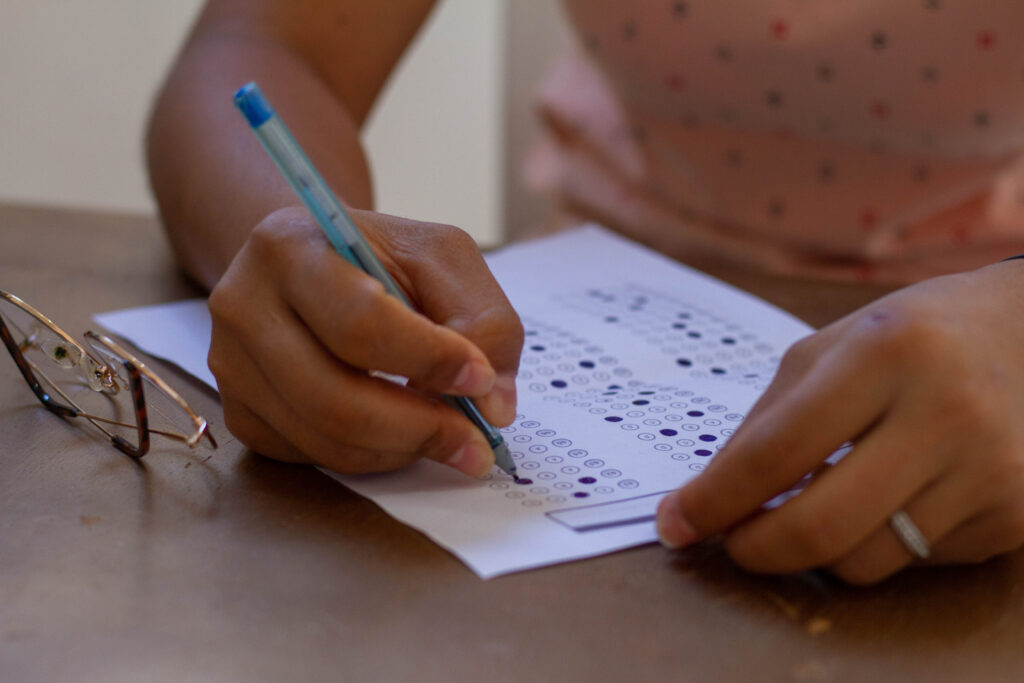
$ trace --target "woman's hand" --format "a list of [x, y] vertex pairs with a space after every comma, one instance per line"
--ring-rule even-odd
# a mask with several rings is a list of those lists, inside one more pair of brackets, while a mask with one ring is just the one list
[[[288, 207], [270, 215], [257, 226], [209, 297], [214, 330], [208, 362], [218, 382], [228, 429], [250, 448], [280, 460], [316, 463], [346, 474], [395, 469], [421, 457], [440, 461], [470, 475], [483, 475], [493, 466], [493, 453], [483, 435], [462, 415], [438, 399], [439, 392], [473, 397], [485, 418], [501, 427], [512, 422], [515, 412], [515, 379], [523, 338], [522, 325], [470, 237], [459, 229], [352, 210], [351, 215], [419, 313], [408, 309], [377, 282], [334, 252], [305, 209]], [[371, 374], [373, 370], [409, 378], [407, 388]]]
[[[800, 341], [786, 354], [774, 381], [733, 437], [701, 476], [665, 498], [658, 512], [658, 530], [666, 546], [679, 547], [723, 532], [726, 550], [742, 567], [759, 572], [789, 572], [822, 566], [851, 583], [873, 583], [895, 572], [915, 559], [887, 524], [892, 514], [903, 509], [931, 544], [930, 563], [977, 562], [1024, 545], [1024, 261], [1010, 261], [962, 274], [933, 279], [891, 294]], [[806, 490], [775, 509], [764, 511], [762, 505], [817, 470]], [[828, 455], [848, 440], [855, 448], [834, 467], [821, 467]]]

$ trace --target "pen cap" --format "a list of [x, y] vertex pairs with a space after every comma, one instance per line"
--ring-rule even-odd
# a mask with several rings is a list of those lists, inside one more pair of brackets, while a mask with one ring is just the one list
[[246, 118], [251, 127], [255, 128], [260, 126], [274, 115], [273, 110], [255, 82], [251, 82], [238, 89], [234, 96], [234, 101], [236, 106]]

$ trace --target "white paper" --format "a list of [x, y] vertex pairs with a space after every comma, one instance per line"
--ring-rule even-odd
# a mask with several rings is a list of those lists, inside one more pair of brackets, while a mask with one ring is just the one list
[[95, 321], [153, 356], [173, 363], [215, 389], [217, 388], [216, 381], [207, 364], [207, 356], [211, 339], [212, 321], [205, 299], [193, 299], [93, 315]]
[[[483, 578], [600, 554], [656, 540], [653, 511], [662, 496], [698, 474], [732, 433], [770, 379], [785, 348], [812, 330], [791, 316], [747, 294], [592, 225], [541, 240], [508, 247], [488, 257], [488, 262], [522, 319], [527, 333], [517, 385], [520, 400], [516, 422], [502, 431], [524, 482], [518, 484], [496, 469], [482, 480], [473, 480], [437, 463], [423, 462], [395, 473], [334, 477], [454, 553]], [[213, 386], [205, 361], [209, 340], [209, 318], [203, 300], [96, 316], [99, 322], [144, 349], [180, 365]], [[165, 329], [175, 329], [174, 343], [164, 347]]]

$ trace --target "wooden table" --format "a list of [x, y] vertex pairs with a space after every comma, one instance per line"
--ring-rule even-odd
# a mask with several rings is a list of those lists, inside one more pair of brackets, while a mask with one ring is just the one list
[[[93, 432], [45, 413], [18, 376], [13, 362], [0, 362], [0, 681], [578, 681], [1023, 681], [1024, 670], [1024, 552], [978, 566], [907, 571], [875, 588], [852, 589], [817, 573], [779, 578], [750, 576], [734, 568], [718, 547], [700, 547], [674, 554], [654, 545], [483, 582], [428, 539], [312, 468], [280, 464], [250, 453], [228, 435], [214, 394], [180, 372], [160, 367], [210, 422], [222, 445], [215, 454], [158, 448], [139, 464], [119, 454]], [[21, 295], [76, 335], [88, 328], [94, 312], [184, 298], [198, 293], [178, 272], [155, 222], [149, 218], [0, 206], [0, 287]], [[812, 284], [729, 274], [729, 278], [819, 325], [880, 293], [856, 287]]]

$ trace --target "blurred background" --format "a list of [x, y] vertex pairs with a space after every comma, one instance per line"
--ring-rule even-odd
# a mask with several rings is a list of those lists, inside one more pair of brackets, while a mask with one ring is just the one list
[[[458, 225], [471, 233], [484, 247], [500, 243], [509, 225], [523, 225], [539, 219], [540, 201], [524, 194], [517, 182], [519, 159], [534, 131], [531, 104], [536, 81], [566, 35], [557, 0], [441, 0], [388, 86], [371, 117], [364, 138], [372, 160], [379, 211]], [[142, 138], [150, 101], [203, 1], [199, 0], [5, 0], [0, 3], [0, 202], [51, 205], [121, 212], [155, 213], [143, 166]]]

